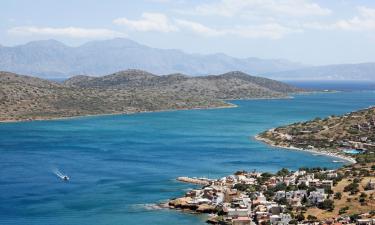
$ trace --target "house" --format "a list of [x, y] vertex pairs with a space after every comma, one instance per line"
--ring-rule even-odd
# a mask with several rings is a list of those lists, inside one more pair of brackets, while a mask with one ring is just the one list
[[373, 180], [371, 180], [367, 183], [366, 188], [366, 189], [370, 190], [374, 190], [375, 188], [375, 181]]
[[338, 177], [338, 174], [334, 172], [331, 172], [327, 173], [327, 178], [329, 179], [333, 179]]
[[286, 197], [286, 192], [284, 191], [277, 191], [275, 194], [274, 198], [277, 202], [278, 201], [281, 199]]
[[331, 189], [333, 186], [333, 180], [325, 180], [321, 181], [321, 186], [322, 188], [326, 188]]
[[287, 186], [292, 185], [295, 183], [295, 177], [293, 176], [289, 176], [291, 177], [285, 177], [283, 182], [287, 185]]
[[277, 204], [272, 204], [267, 207], [268, 211], [271, 215], [277, 215], [281, 214], [284, 210], [285, 207]]
[[232, 220], [232, 224], [235, 225], [250, 225], [254, 224], [251, 219], [251, 218], [247, 216], [248, 217], [239, 217]]
[[319, 187], [321, 185], [321, 181], [318, 179], [311, 179], [313, 180], [309, 180], [309, 186], [314, 187]]
[[320, 203], [324, 201], [326, 198], [326, 194], [324, 194], [324, 188], [322, 192], [321, 190], [323, 189], [317, 189], [317, 191], [310, 192], [310, 194], [308, 198], [308, 199], [311, 204], [315, 204], [315, 205]]
[[307, 196], [307, 191], [305, 190], [296, 190], [298, 191], [294, 191], [294, 197], [303, 198], [305, 196]]
[[304, 176], [306, 173], [306, 171], [302, 170], [301, 170], [294, 172], [294, 175], [297, 176]]
[[359, 225], [373, 225], [375, 221], [374, 220], [374, 219], [367, 218], [365, 219], [357, 219], [356, 224]]
[[243, 209], [231, 208], [227, 208], [227, 216], [232, 218], [243, 217], [247, 217], [251, 215], [251, 211], [248, 209]]
[[270, 216], [270, 223], [273, 225], [288, 225], [289, 223], [292, 219], [290, 214], [286, 214], [282, 213], [278, 215], [274, 215]]

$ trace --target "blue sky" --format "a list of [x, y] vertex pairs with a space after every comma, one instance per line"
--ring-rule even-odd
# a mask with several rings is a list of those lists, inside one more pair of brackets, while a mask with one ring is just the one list
[[22, 44], [32, 40], [55, 39], [74, 46], [89, 41], [125, 37], [156, 48], [169, 48], [180, 49], [190, 53], [215, 53], [220, 52], [239, 57], [282, 58], [313, 65], [344, 63], [375, 62], [375, 1], [371, 0], [216, 0], [197, 1], [191, 0], [140, 0], [136, 1], [114, 0], [2, 0], [0, 4], [0, 44], [7, 46]]

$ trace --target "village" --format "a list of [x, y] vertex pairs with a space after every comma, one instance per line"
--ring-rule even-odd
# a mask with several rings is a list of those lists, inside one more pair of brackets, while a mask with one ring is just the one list
[[179, 177], [179, 181], [202, 185], [198, 188], [188, 191], [184, 197], [173, 199], [168, 202], [168, 208], [194, 213], [209, 213], [208, 223], [215, 224], [228, 224], [239, 225], [262, 224], [282, 225], [293, 224], [347, 224], [370, 225], [375, 224], [375, 206], [374, 195], [375, 183], [374, 174], [375, 166], [371, 164], [351, 164], [337, 170], [330, 170], [322, 168], [302, 168], [297, 171], [290, 171], [284, 168], [274, 174], [269, 173], [239, 171], [232, 175], [218, 179], [195, 178]]

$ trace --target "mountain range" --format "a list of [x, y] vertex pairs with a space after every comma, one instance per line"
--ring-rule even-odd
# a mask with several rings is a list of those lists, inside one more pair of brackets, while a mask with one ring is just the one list
[[261, 76], [279, 80], [374, 80], [375, 63], [347, 64], [316, 66], [310, 66], [281, 59], [237, 58], [220, 53], [206, 55], [200, 54], [189, 54], [179, 50], [169, 49], [159, 49], [146, 46], [125, 38], [118, 38], [109, 40], [94, 41], [75, 47], [68, 46], [56, 40], [33, 41], [26, 44], [10, 47], [0, 46], [0, 71], [7, 71], [22, 74], [26, 74], [43, 78], [66, 78], [77, 75], [85, 75], [100, 76], [128, 69], [136, 69], [145, 70], [155, 74], [163, 74], [180, 73], [189, 74], [194, 76], [225, 73], [229, 71], [242, 71], [249, 74]]
[[175, 74], [160, 76], [142, 70], [127, 70], [100, 77], [80, 76], [73, 77], [62, 83], [55, 82], [39, 78], [6, 72], [0, 72], [0, 121], [10, 121], [57, 118], [88, 115], [123, 113], [134, 113], [139, 112], [178, 109], [227, 107], [234, 106], [224, 100], [228, 99], [275, 98], [286, 97], [290, 93], [300, 92], [301, 90], [292, 86], [276, 81], [264, 78], [251, 76], [241, 72], [230, 72], [226, 74], [194, 77], [181, 74]]
[[286, 60], [270, 60], [255, 58], [247, 58], [243, 59], [231, 57], [224, 54], [213, 54], [209, 55], [193, 54], [188, 54], [178, 50], [158, 49], [149, 47], [124, 38], [116, 38], [116, 39], [100, 41], [92, 41], [77, 47], [71, 47], [55, 40], [36, 41], [25, 44], [12, 47], [0, 47], [0, 70], [4, 71], [8, 71], [20, 74], [25, 74], [47, 78], [64, 78], [82, 74], [93, 75], [97, 76], [104, 75], [127, 69], [139, 69], [148, 71], [152, 73], [159, 74], [182, 73], [194, 75], [204, 75], [225, 73], [229, 71], [241, 71], [251, 74], [261, 74], [298, 69], [303, 67], [302, 64], [290, 62]]

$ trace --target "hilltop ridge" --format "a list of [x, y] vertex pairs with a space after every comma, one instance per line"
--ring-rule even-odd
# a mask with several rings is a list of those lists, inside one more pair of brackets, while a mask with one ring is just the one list
[[220, 75], [193, 77], [181, 74], [174, 74], [159, 76], [142, 70], [126, 70], [100, 77], [94, 77], [81, 75], [70, 78], [62, 83], [58, 83], [38, 78], [6, 72], [0, 72], [0, 121], [9, 121], [56, 118], [89, 115], [124, 113], [178, 109], [229, 107], [234, 106], [224, 100], [231, 99], [274, 98], [284, 98], [290, 93], [298, 92], [302, 90], [280, 82], [264, 78], [251, 76], [241, 72], [232, 72]]

